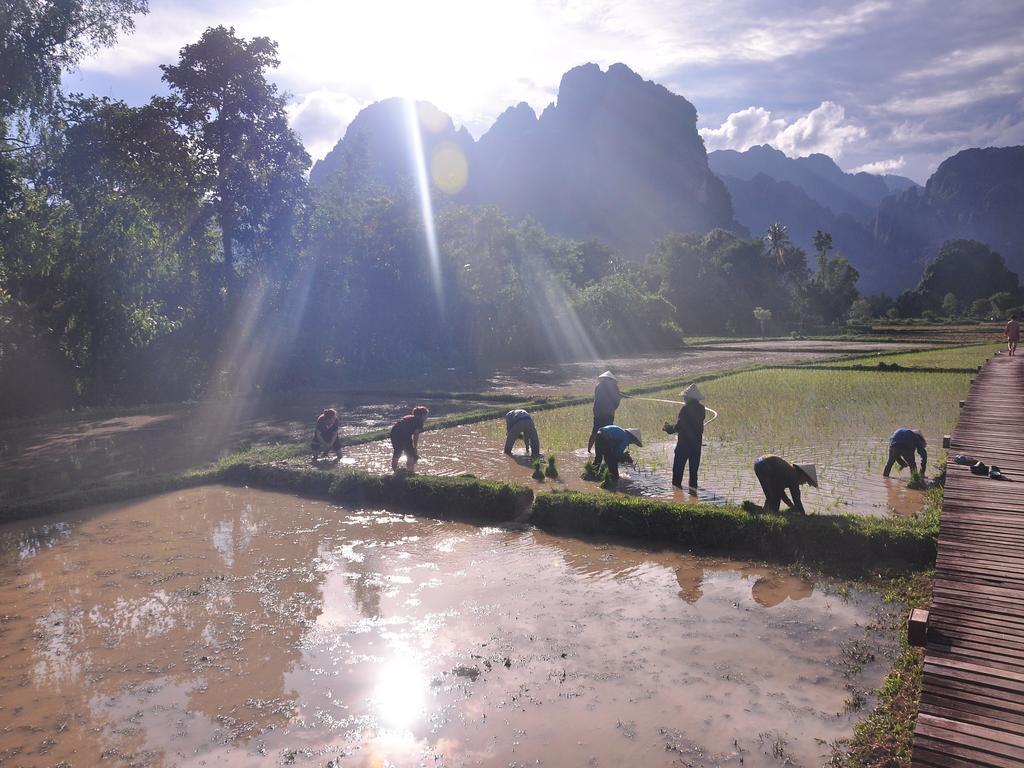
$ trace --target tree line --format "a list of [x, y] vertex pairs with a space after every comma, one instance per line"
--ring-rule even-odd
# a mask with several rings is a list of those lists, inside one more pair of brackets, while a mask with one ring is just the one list
[[18, 5], [0, 51], [0, 128], [0, 416], [82, 405], [179, 400], [232, 392], [394, 380], [425, 371], [454, 368], [472, 373], [494, 366], [680, 346], [685, 334], [755, 333], [765, 326], [795, 331], [842, 323], [860, 306], [856, 271], [822, 231], [815, 240], [813, 262], [790, 242], [781, 223], [753, 240], [725, 231], [668, 235], [642, 263], [623, 260], [603, 244], [555, 238], [530, 221], [514, 222], [496, 209], [439, 205], [434, 244], [427, 240], [415, 184], [383, 187], [357, 153], [322, 187], [307, 184], [309, 157], [287, 123], [286, 99], [267, 78], [278, 62], [275, 42], [261, 37], [245, 40], [228, 27], [212, 27], [161, 70], [169, 93], [141, 105], [59, 91], [59, 74], [96, 46], [109, 44], [145, 6], [139, 0]]

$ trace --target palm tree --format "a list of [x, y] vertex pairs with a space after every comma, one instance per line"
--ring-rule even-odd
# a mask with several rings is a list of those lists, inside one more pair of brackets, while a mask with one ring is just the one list
[[764, 238], [769, 256], [773, 257], [780, 268], [785, 267], [786, 259], [786, 255], [789, 250], [791, 245], [787, 231], [787, 227], [779, 222], [770, 223], [767, 233]]

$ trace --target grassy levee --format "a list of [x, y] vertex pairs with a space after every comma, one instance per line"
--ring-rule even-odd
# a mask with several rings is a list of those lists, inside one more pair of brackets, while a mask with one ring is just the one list
[[13, 504], [0, 509], [0, 521], [24, 519], [216, 482], [287, 492], [347, 505], [391, 507], [443, 518], [493, 523], [518, 519], [555, 532], [624, 536], [666, 546], [715, 550], [785, 563], [800, 562], [832, 574], [866, 576], [883, 572], [902, 573], [934, 565], [938, 525], [936, 515], [916, 519], [834, 515], [775, 515], [749, 512], [737, 506], [683, 505], [650, 499], [569, 492], [535, 493], [528, 487], [465, 476], [375, 475], [356, 469], [324, 470], [257, 455], [251, 458], [233, 457], [210, 469], [160, 477], [118, 486], [104, 486]]
[[785, 563], [800, 562], [833, 574], [865, 576], [882, 572], [906, 572], [929, 567], [935, 563], [938, 524], [936, 519], [881, 518], [850, 515], [794, 515], [754, 513], [737, 506], [687, 505], [634, 497], [599, 496], [577, 492], [556, 492], [537, 495], [530, 522], [545, 530], [582, 534], [605, 534], [642, 539], [675, 546], [722, 550]]
[[349, 505], [393, 507], [443, 518], [495, 522], [512, 520], [528, 509], [533, 500], [533, 491], [526, 487], [468, 477], [445, 477], [416, 475], [380, 476], [353, 469], [330, 471], [278, 461], [228, 459], [209, 469], [156, 477], [115, 486], [100, 486], [29, 500], [0, 507], [0, 523], [59, 513], [212, 483], [226, 483], [280, 491]]
[[464, 519], [489, 522], [501, 522], [514, 519], [528, 509], [534, 498], [533, 491], [526, 487], [465, 476], [451, 477], [412, 475], [374, 475], [358, 470], [328, 471], [280, 463], [258, 463], [236, 462], [218, 470], [218, 481], [298, 494], [344, 504], [363, 506], [384, 506], [418, 512], [448, 519]]

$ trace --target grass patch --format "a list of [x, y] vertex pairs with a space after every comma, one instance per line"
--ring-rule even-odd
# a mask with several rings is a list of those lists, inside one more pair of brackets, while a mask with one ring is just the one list
[[866, 575], [883, 571], [904, 572], [934, 565], [938, 529], [937, 518], [885, 518], [848, 515], [774, 515], [750, 512], [736, 506], [682, 505], [642, 498], [599, 496], [577, 492], [555, 492], [536, 496], [531, 521], [540, 528], [588, 535], [603, 534], [650, 540], [666, 545], [724, 550], [786, 563], [797, 562], [811, 564], [829, 573]]
[[903, 768], [911, 764], [913, 738], [919, 706], [924, 653], [923, 649], [911, 647], [907, 641], [905, 623], [911, 608], [930, 605], [932, 578], [930, 573], [918, 573], [907, 577], [893, 580], [882, 586], [883, 600], [900, 608], [891, 613], [890, 626], [879, 628], [900, 638], [900, 646], [893, 666], [877, 691], [878, 702], [864, 720], [857, 724], [851, 738], [835, 744], [829, 764], [835, 768]]
[[919, 368], [964, 369], [975, 371], [977, 367], [984, 364], [1002, 346], [994, 343], [981, 343], [931, 350], [890, 354], [881, 354], [833, 362], [823, 364], [828, 367], [839, 368], [886, 365], [897, 365], [902, 368], [913, 367]]

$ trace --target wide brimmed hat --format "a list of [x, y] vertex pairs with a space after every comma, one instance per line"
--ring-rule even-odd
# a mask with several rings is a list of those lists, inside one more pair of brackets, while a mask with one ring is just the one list
[[911, 432], [918, 436], [921, 439], [922, 445], [927, 445], [926, 439], [923, 433], [918, 429], [912, 429]]
[[704, 399], [703, 395], [696, 384], [692, 384], [680, 393], [684, 399], [700, 401]]
[[816, 471], [816, 466], [813, 464], [795, 464], [794, 466], [804, 473], [807, 477], [811, 485], [816, 488], [818, 487], [818, 483]]
[[599, 379], [604, 378], [612, 379], [613, 381], [617, 381], [615, 376], [610, 370], [604, 372], [598, 376]]
[[643, 448], [641, 430], [638, 428], [630, 428], [625, 430], [635, 439], [638, 446]]

